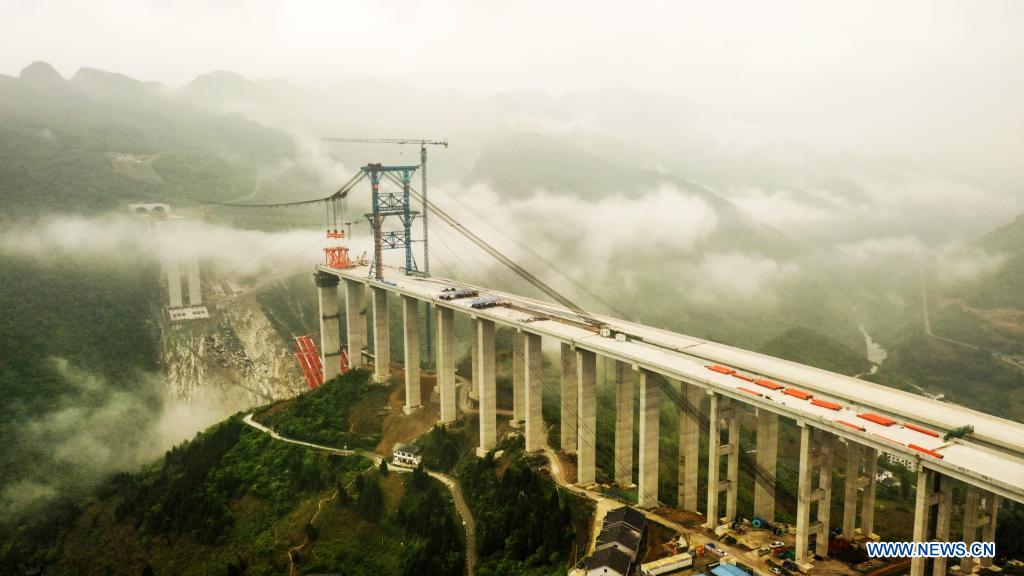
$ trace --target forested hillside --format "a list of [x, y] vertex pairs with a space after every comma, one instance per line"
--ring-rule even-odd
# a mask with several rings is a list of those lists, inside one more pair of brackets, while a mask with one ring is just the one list
[[[238, 414], [166, 453], [162, 460], [137, 472], [119, 473], [87, 499], [65, 498], [60, 508], [0, 532], [0, 572], [13, 572], [18, 565], [45, 565], [47, 574], [121, 574], [134, 576], [149, 570], [154, 574], [194, 575], [219, 574], [277, 575], [288, 572], [288, 550], [308, 539], [307, 545], [291, 554], [302, 573], [339, 572], [350, 574], [464, 574], [462, 525], [457, 521], [448, 491], [423, 473], [391, 474], [361, 456], [338, 456], [279, 441], [244, 423]], [[351, 415], [377, 409], [380, 399], [367, 387], [369, 373], [355, 370], [308, 395], [331, 404], [283, 402], [267, 408], [280, 420], [317, 418], [331, 426], [343, 426], [330, 411], [336, 407]], [[314, 524], [309, 521], [319, 506], [321, 511]], [[393, 551], [404, 547], [408, 552], [398, 555]]]
[[852, 375], [867, 372], [871, 366], [864, 352], [856, 351], [831, 339], [811, 328], [793, 328], [768, 341], [759, 351], [765, 354], [843, 374]]

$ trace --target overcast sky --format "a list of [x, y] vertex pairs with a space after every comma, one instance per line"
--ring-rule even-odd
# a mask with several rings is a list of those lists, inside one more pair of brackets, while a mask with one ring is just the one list
[[178, 86], [210, 70], [233, 70], [251, 78], [285, 78], [302, 84], [323, 85], [354, 75], [400, 78], [424, 87], [488, 93], [528, 89], [551, 93], [608, 88], [673, 93], [739, 120], [779, 127], [811, 140], [826, 139], [866, 150], [884, 141], [887, 149], [920, 151], [920, 155], [942, 163], [973, 148], [971, 170], [1010, 172], [1002, 181], [1012, 183], [1022, 173], [1011, 169], [1024, 154], [1024, 1], [881, 1], [615, 2], [508, 0], [497, 2], [467, 0], [381, 1], [160, 0], [26, 1], [0, 0], [0, 73], [15, 74], [32, 60], [45, 59], [67, 77], [85, 65]]

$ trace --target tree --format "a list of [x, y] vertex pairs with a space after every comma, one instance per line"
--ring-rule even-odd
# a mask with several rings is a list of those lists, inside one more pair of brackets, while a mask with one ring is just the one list
[[384, 509], [383, 494], [378, 481], [374, 478], [364, 481], [364, 486], [359, 496], [358, 505], [358, 509], [363, 518], [371, 522], [375, 522], [380, 519]]
[[305, 533], [310, 542], [317, 540], [319, 533], [318, 529], [312, 522], [308, 522], [304, 527]]
[[379, 466], [379, 472], [381, 476], [386, 477], [389, 472], [387, 461], [384, 459], [382, 459]]
[[351, 500], [351, 498], [343, 482], [339, 481], [337, 487], [337, 498], [339, 506], [347, 506]]
[[355, 481], [355, 488], [357, 492], [361, 494], [363, 492], [365, 485], [365, 477], [361, 475], [356, 476]]

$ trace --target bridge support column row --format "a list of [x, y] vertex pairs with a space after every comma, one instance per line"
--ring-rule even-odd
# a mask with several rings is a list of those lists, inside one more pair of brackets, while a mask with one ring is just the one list
[[660, 407], [660, 391], [658, 377], [644, 370], [640, 370], [639, 381], [640, 392], [639, 421], [639, 445], [638, 506], [645, 508], [656, 507], [658, 503], [659, 439]]
[[[757, 410], [756, 443], [757, 448], [756, 457], [756, 463], [759, 468], [758, 474], [766, 482], [755, 482], [754, 493], [754, 516], [770, 522], [774, 522], [775, 502], [775, 491], [773, 487], [776, 476], [777, 464], [779, 419], [777, 414], [766, 410]], [[769, 482], [773, 486], [765, 486]]]
[[530, 452], [541, 450], [545, 444], [545, 433], [542, 412], [543, 370], [542, 361], [542, 340], [540, 335], [525, 332], [524, 374], [525, 378], [525, 451]]
[[525, 419], [525, 335], [522, 331], [518, 330], [514, 334], [512, 360], [513, 400], [513, 415], [511, 425], [518, 427]]
[[703, 391], [695, 385], [680, 382], [680, 396], [683, 402], [679, 415], [679, 429], [678, 504], [683, 510], [697, 511], [698, 503], [698, 479], [699, 467], [700, 427], [699, 423], [701, 403]]
[[390, 331], [388, 301], [388, 291], [382, 288], [372, 287], [373, 318], [374, 328], [374, 380], [378, 383], [385, 383], [390, 378]]
[[560, 391], [560, 449], [567, 454], [577, 451], [577, 429], [578, 425], [576, 412], [578, 403], [577, 396], [577, 364], [576, 353], [570, 344], [561, 343], [560, 352], [561, 368]]
[[[844, 496], [843, 533], [848, 540], [853, 538], [857, 531], [858, 498], [860, 497], [860, 530], [861, 534], [870, 538], [873, 533], [875, 494], [876, 485], [875, 480], [878, 453], [876, 449], [862, 446], [853, 442], [847, 442], [846, 473]], [[862, 465], [864, 470], [862, 475]]]
[[315, 282], [318, 288], [318, 294], [320, 314], [320, 337], [321, 359], [324, 381], [329, 381], [337, 377], [340, 371], [341, 348], [340, 333], [340, 319], [338, 301], [338, 286], [340, 281], [337, 276], [321, 272], [317, 272], [315, 276]]
[[480, 446], [478, 453], [481, 457], [496, 446], [496, 440], [497, 418], [496, 413], [496, 368], [495, 345], [495, 324], [492, 320], [478, 319], [475, 323], [476, 330], [473, 335], [478, 355], [474, 357], [473, 379], [476, 383], [479, 400]]
[[[801, 441], [799, 451], [799, 478], [797, 512], [796, 563], [806, 563], [808, 556], [808, 547], [811, 533], [816, 535], [815, 554], [827, 557], [830, 513], [833, 445], [833, 437], [825, 432], [813, 429], [801, 421]], [[811, 507], [816, 503], [815, 522], [811, 522]]]
[[437, 366], [436, 370], [440, 401], [440, 422], [445, 425], [455, 422], [457, 414], [456, 407], [455, 372], [455, 360], [456, 356], [454, 330], [454, 310], [436, 305], [437, 343], [436, 341]]
[[359, 368], [364, 366], [362, 353], [367, 343], [367, 324], [365, 300], [365, 285], [361, 282], [346, 279], [345, 284], [346, 302], [347, 342], [349, 357], [349, 364], [351, 368]]
[[[963, 523], [963, 541], [969, 543], [976, 541], [993, 542], [995, 537], [997, 513], [1001, 497], [971, 485], [967, 485], [965, 499]], [[992, 558], [982, 558], [978, 559], [966, 557], [961, 560], [961, 571], [965, 574], [971, 574], [977, 562], [984, 569], [992, 565]], [[981, 538], [977, 538], [979, 529], [981, 530]]]
[[[939, 473], [921, 466], [918, 473], [913, 534], [913, 542], [924, 542], [933, 540], [948, 541], [952, 498], [951, 484], [948, 478]], [[927, 558], [917, 557], [911, 559], [910, 576], [924, 576]], [[946, 558], [933, 558], [932, 563], [934, 576], [943, 576], [946, 572]], [[934, 533], [931, 524], [933, 506], [937, 507], [935, 518]]]
[[412, 297], [402, 296], [403, 320], [405, 391], [405, 399], [404, 412], [409, 415], [421, 406], [421, 397], [419, 327], [419, 301]]
[[[739, 423], [735, 409], [730, 400], [717, 394], [711, 393], [709, 427], [708, 499], [707, 503], [706, 526], [712, 529], [723, 522], [732, 522], [736, 517], [736, 501], [738, 485]], [[726, 512], [724, 517], [719, 516], [719, 496], [720, 492], [726, 492]], [[727, 457], [726, 480], [720, 480], [722, 456]], [[721, 436], [723, 428], [727, 430], [726, 444], [722, 444]]]
[[634, 400], [634, 385], [631, 366], [625, 362], [614, 361], [615, 371], [614, 379], [616, 403], [615, 422], [614, 459], [615, 483], [624, 488], [632, 486], [633, 458]]
[[596, 368], [596, 353], [584, 350], [577, 350], [576, 354], [577, 374], [577, 423], [578, 441], [577, 484], [584, 486], [592, 484], [596, 481], [596, 427], [597, 423]]

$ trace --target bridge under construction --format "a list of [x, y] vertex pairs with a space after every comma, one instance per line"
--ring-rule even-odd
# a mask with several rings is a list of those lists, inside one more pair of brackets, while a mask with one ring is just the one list
[[[707, 528], [736, 521], [741, 459], [755, 478], [753, 516], [772, 522], [781, 488], [776, 482], [780, 417], [794, 422], [800, 431], [798, 485], [796, 500], [796, 562], [808, 568], [812, 539], [815, 555], [827, 557], [830, 532], [835, 525], [847, 536], [874, 536], [876, 467], [879, 451], [916, 462], [918, 470], [913, 541], [948, 540], [953, 509], [953, 480], [967, 484], [962, 509], [963, 541], [993, 541], [1001, 497], [1024, 503], [1024, 425], [955, 405], [792, 362], [620, 319], [589, 313], [521, 267], [415, 191], [409, 183], [417, 166], [368, 165], [335, 194], [320, 200], [262, 206], [274, 207], [326, 201], [335, 212], [327, 238], [341, 238], [334, 206], [364, 177], [372, 183], [372, 212], [366, 215], [373, 229], [372, 261], [350, 261], [346, 247], [327, 247], [325, 264], [316, 265], [314, 276], [319, 298], [320, 336], [318, 382], [331, 380], [347, 367], [360, 367], [372, 357], [375, 380], [385, 382], [391, 375], [390, 301], [400, 301], [404, 344], [405, 412], [417, 411], [421, 403], [420, 307], [429, 308], [427, 337], [436, 339], [435, 363], [442, 425], [457, 421], [455, 313], [471, 320], [472, 389], [479, 404], [479, 454], [484, 454], [497, 444], [496, 328], [513, 330], [513, 423], [522, 426], [527, 452], [544, 448], [546, 430], [542, 415], [543, 371], [542, 342], [557, 343], [560, 350], [560, 449], [577, 455], [577, 483], [586, 487], [596, 482], [597, 357], [614, 363], [615, 411], [614, 479], [621, 486], [637, 486], [639, 507], [659, 506], [659, 450], [661, 401], [666, 397], [679, 411], [678, 507], [697, 512], [699, 491], [705, 491]], [[415, 268], [412, 221], [428, 211], [553, 299], [554, 303], [431, 275]], [[846, 479], [839, 523], [830, 518], [834, 458], [844, 455]], [[751, 459], [740, 445], [739, 416], [744, 410], [756, 413], [756, 455]], [[382, 255], [387, 248], [405, 250], [404, 268], [384, 266]], [[911, 576], [923, 576], [929, 559], [912, 558]], [[992, 560], [963, 558], [960, 567], [967, 573]], [[946, 574], [946, 558], [930, 559], [934, 576]], [[384, 231], [387, 216], [398, 216], [401, 229]], [[707, 454], [699, 454], [702, 429], [709, 439]], [[706, 458], [708, 474], [700, 487], [698, 469]], [[389, 181], [400, 187], [401, 192], [383, 192], [380, 186]], [[634, 455], [634, 414], [638, 418], [639, 446]], [[412, 200], [422, 201], [422, 212], [412, 210]], [[639, 386], [639, 410], [633, 406]]]
[[[951, 404], [772, 357], [608, 317], [598, 317], [606, 327], [598, 331], [562, 306], [441, 278], [413, 276], [386, 266], [383, 278], [377, 280], [366, 265], [340, 269], [322, 265], [315, 270], [321, 309], [321, 351], [326, 380], [337, 376], [342, 345], [339, 306], [345, 306], [347, 349], [372, 351], [375, 379], [385, 382], [391, 362], [388, 294], [401, 296], [403, 321], [406, 411], [420, 407], [419, 304], [430, 303], [436, 320], [436, 361], [442, 425], [456, 421], [455, 351], [455, 313], [472, 318], [473, 387], [479, 399], [479, 448], [482, 453], [495, 448], [497, 431], [495, 330], [498, 325], [513, 328], [513, 421], [522, 422], [527, 451], [541, 450], [546, 434], [541, 410], [542, 338], [558, 342], [561, 350], [560, 414], [561, 450], [578, 454], [577, 484], [594, 484], [596, 472], [597, 356], [616, 361], [615, 479], [618, 484], [632, 485], [634, 386], [639, 386], [638, 504], [642, 507], [658, 506], [660, 401], [675, 388], [680, 398], [679, 507], [697, 511], [699, 458], [708, 458], [707, 508], [704, 512], [710, 528], [735, 520], [739, 469], [738, 410], [755, 410], [757, 415], [756, 456], [759, 471], [775, 477], [779, 417], [791, 419], [800, 428], [799, 483], [797, 498], [797, 563], [807, 563], [810, 537], [816, 535], [816, 554], [827, 557], [833, 456], [845, 443], [847, 479], [841, 524], [844, 534], [873, 534], [875, 503], [875, 467], [879, 450], [913, 459], [919, 463], [913, 540], [948, 540], [953, 505], [951, 479], [967, 484], [963, 522], [965, 539], [993, 540], [1000, 497], [1024, 503], [1024, 425]], [[773, 522], [776, 498], [770, 483], [755, 483], [754, 515]], [[698, 413], [704, 394], [710, 398], [710, 413], [706, 416], [709, 453], [699, 455], [701, 423]], [[953, 424], [970, 423], [976, 429], [969, 439], [942, 440]], [[500, 304], [476, 309], [471, 304], [483, 297], [494, 296]], [[442, 298], [454, 288], [476, 292], [476, 297]], [[923, 574], [924, 558], [914, 558], [912, 575]], [[934, 560], [934, 575], [945, 574], [944, 561]], [[353, 351], [349, 361], [357, 368], [364, 360]], [[367, 342], [368, 321], [372, 324], [373, 342]]]

